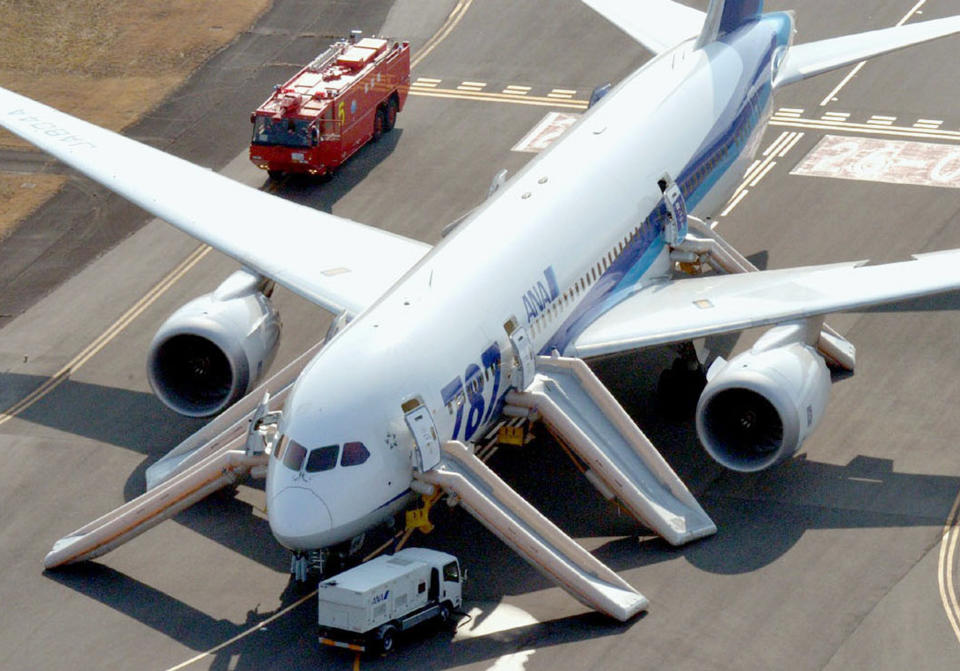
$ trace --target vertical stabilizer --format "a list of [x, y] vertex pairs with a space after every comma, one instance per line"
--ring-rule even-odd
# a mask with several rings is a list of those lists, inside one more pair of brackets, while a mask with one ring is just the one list
[[711, 0], [701, 34], [696, 44], [696, 48], [700, 48], [719, 39], [760, 16], [763, 9], [763, 0]]

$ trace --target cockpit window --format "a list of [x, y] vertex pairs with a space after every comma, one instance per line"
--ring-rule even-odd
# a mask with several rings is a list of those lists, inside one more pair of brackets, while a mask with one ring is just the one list
[[273, 451], [273, 456], [278, 459], [281, 459], [283, 455], [283, 452], [287, 444], [288, 440], [286, 436], [281, 436], [277, 442], [276, 446]]
[[308, 457], [305, 469], [306, 472], [319, 472], [329, 470], [334, 468], [336, 464], [339, 451], [339, 445], [330, 445], [313, 449]]
[[343, 447], [343, 453], [341, 459], [341, 466], [352, 466], [362, 464], [369, 458], [370, 454], [366, 447], [360, 442], [346, 442]]
[[289, 468], [295, 471], [299, 471], [302, 465], [307, 452], [306, 448], [295, 441], [290, 440], [288, 445], [282, 456], [282, 463]]

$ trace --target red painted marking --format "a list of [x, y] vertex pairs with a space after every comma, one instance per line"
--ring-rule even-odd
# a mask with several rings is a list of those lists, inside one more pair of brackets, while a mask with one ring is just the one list
[[580, 114], [550, 112], [513, 147], [511, 151], [537, 153], [549, 147], [556, 140], [580, 118]]

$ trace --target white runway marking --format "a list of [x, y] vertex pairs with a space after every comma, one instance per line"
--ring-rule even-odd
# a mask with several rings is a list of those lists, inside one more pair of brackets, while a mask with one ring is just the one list
[[816, 146], [796, 167], [791, 174], [888, 183], [960, 188], [960, 146], [909, 141], [827, 135]]
[[[861, 61], [856, 66], [830, 93], [828, 93], [820, 103], [821, 107], [837, 100], [837, 95], [852, 79], [866, 65], [867, 61]], [[895, 25], [902, 26], [921, 9], [927, 0], [919, 0], [905, 16]]]

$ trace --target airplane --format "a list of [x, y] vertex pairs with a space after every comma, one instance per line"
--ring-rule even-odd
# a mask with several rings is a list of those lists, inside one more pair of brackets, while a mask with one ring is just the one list
[[[0, 125], [171, 224], [239, 261], [242, 267], [216, 290], [181, 307], [160, 328], [148, 354], [148, 377], [157, 396], [174, 411], [190, 417], [224, 416], [243, 406], [229, 421], [247, 422], [246, 441], [262, 436], [263, 449], [247, 451], [265, 470], [269, 525], [278, 542], [292, 552], [292, 571], [297, 575], [405, 510], [420, 497], [445, 491], [586, 604], [624, 620], [647, 605], [641, 598], [618, 610], [598, 595], [617, 581], [598, 567], [570, 568], [564, 557], [576, 550], [545, 522], [472, 461], [475, 446], [505, 419], [534, 410], [572, 442], [580, 441], [601, 493], [621, 481], [639, 491], [638, 518], [655, 520], [677, 545], [715, 532], [715, 527], [654, 449], [631, 466], [588, 426], [605, 420], [584, 399], [591, 397], [632, 446], [643, 442], [638, 429], [612, 406], [601, 383], [578, 368], [578, 360], [656, 346], [676, 346], [679, 363], [663, 387], [696, 390], [696, 431], [708, 454], [726, 468], [746, 472], [763, 470], [792, 457], [815, 428], [827, 407], [831, 378], [828, 365], [853, 369], [855, 348], [823, 323], [824, 315], [960, 289], [960, 249], [913, 256], [913, 260], [873, 266], [862, 261], [759, 272], [705, 223], [727, 203], [756, 155], [773, 108], [773, 93], [790, 84], [881, 54], [960, 32], [959, 16], [796, 45], [793, 12], [764, 13], [762, 0], [711, 0], [705, 13], [669, 0], [583, 0], [655, 54], [598, 100], [567, 133], [507, 182], [496, 182], [489, 197], [434, 246], [291, 203], [0, 88]], [[270, 295], [277, 283], [337, 316], [329, 334], [297, 370], [280, 411], [255, 387], [273, 359], [281, 328]], [[694, 341], [758, 327], [769, 328], [750, 349], [726, 361], [718, 357], [705, 372]], [[97, 556], [113, 545], [73, 551], [86, 527], [60, 540], [46, 560], [48, 568]], [[564, 411], [549, 415], [562, 398], [559, 366], [578, 375]], [[201, 453], [228, 423], [196, 436], [189, 449]], [[705, 264], [727, 271], [686, 277], [675, 270]], [[183, 473], [176, 465], [157, 479], [174, 483]]]

